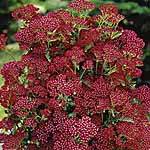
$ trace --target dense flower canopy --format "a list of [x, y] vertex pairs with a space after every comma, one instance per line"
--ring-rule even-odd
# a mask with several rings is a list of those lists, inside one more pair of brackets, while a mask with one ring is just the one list
[[[0, 121], [0, 126], [2, 133], [0, 133], [0, 141], [4, 143], [2, 148], [5, 150], [11, 149], [44, 150], [125, 150], [129, 149], [138, 150], [146, 150], [150, 149], [150, 124], [149, 120], [150, 110], [150, 89], [148, 85], [144, 85], [137, 87], [134, 79], [140, 77], [142, 71], [138, 68], [144, 64], [141, 60], [144, 43], [137, 35], [134, 31], [124, 29], [118, 26], [119, 22], [125, 17], [118, 13], [117, 7], [113, 4], [105, 4], [99, 7], [100, 13], [94, 16], [89, 13], [95, 9], [95, 5], [89, 1], [81, 0], [76, 0], [68, 5], [68, 9], [64, 10], [57, 10], [44, 15], [38, 13], [38, 9], [31, 4], [20, 8], [14, 11], [11, 15], [17, 20], [23, 20], [25, 24], [14, 36], [21, 49], [28, 52], [22, 56], [20, 61], [9, 62], [2, 67], [1, 73], [5, 79], [5, 83], [0, 90], [0, 103], [6, 110], [7, 116]], [[5, 40], [0, 40], [0, 48], [3, 48]]]

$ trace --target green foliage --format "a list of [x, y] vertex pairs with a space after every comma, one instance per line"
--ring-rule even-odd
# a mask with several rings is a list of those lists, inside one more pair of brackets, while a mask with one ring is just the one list
[[28, 72], [28, 68], [27, 65], [24, 69], [23, 75], [22, 73], [21, 76], [18, 77], [20, 84], [24, 85], [25, 88], [28, 87], [28, 82], [27, 78]]
[[4, 118], [6, 115], [5, 110], [1, 105], [0, 107], [0, 120]]
[[119, 1], [117, 0], [99, 0], [101, 1], [97, 0], [89, 0], [94, 3], [95, 3], [98, 8], [101, 4], [108, 3], [115, 3], [118, 7], [120, 11], [124, 14], [135, 14], [135, 13], [139, 14], [143, 14], [150, 15], [150, 6], [149, 8], [147, 4], [146, 6], [146, 3], [150, 2], [149, 0], [144, 0], [146, 1], [142, 0], [144, 3], [145, 1], [145, 6], [144, 4], [143, 6], [138, 3], [138, 0], [137, 2], [130, 0], [132, 1], [126, 0]]
[[41, 12], [44, 13], [45, 13], [51, 10], [55, 10], [57, 9], [66, 7], [66, 6], [68, 2], [65, 0], [61, 1], [63, 0], [54, 0], [56, 1], [52, 0], [11, 0], [10, 4], [9, 2], [8, 10], [9, 12], [14, 10], [14, 9], [18, 8], [22, 6], [24, 6], [30, 3], [30, 4], [34, 4], [35, 6], [39, 7]]
[[141, 14], [145, 14], [150, 15], [150, 8], [146, 6], [140, 6], [138, 3], [134, 2], [130, 1], [132, 2], [127, 2], [117, 3], [117, 4], [119, 8], [122, 12], [122, 13], [127, 14], [136, 14], [134, 13]]

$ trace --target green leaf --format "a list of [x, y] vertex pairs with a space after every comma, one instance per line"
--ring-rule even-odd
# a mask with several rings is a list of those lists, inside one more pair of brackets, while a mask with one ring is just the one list
[[139, 104], [139, 106], [142, 102], [138, 99], [136, 98], [134, 98], [129, 101], [133, 104]]
[[78, 134], [74, 136], [74, 140], [75, 140], [77, 144], [83, 144], [83, 143], [80, 139], [80, 135]]
[[120, 37], [122, 34], [122, 32], [112, 32], [111, 39], [114, 39]]
[[25, 66], [23, 73], [24, 74], [20, 74], [22, 75], [18, 77], [18, 79], [21, 85], [22, 83], [26, 88], [28, 85], [28, 80], [26, 79], [29, 71], [28, 68], [28, 66]]
[[93, 44], [88, 44], [90, 45], [85, 46], [84, 51], [85, 49], [85, 53], [86, 52], [93, 47]]
[[49, 62], [51, 61], [50, 52], [49, 50], [46, 50], [46, 52], [45, 56]]
[[2, 106], [0, 106], [0, 120], [1, 120], [8, 115], [6, 113], [5, 111], [5, 108]]
[[5, 80], [1, 74], [0, 75], [0, 87], [3, 86]]
[[110, 68], [105, 68], [105, 65], [104, 67], [104, 75], [108, 76], [117, 71], [117, 70], [116, 66], [114, 66]]
[[146, 116], [148, 120], [149, 123], [150, 121], [150, 113], [149, 113], [147, 114], [146, 115]]
[[73, 113], [69, 113], [68, 116], [70, 118], [75, 118], [76, 117], [76, 113], [72, 112]]
[[123, 118], [119, 118], [118, 121], [131, 123], [134, 123], [134, 120], [132, 118], [128, 118], [124, 117]]

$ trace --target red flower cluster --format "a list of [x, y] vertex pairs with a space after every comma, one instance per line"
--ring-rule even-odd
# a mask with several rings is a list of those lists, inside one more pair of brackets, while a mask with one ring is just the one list
[[95, 8], [95, 5], [90, 2], [83, 0], [75, 0], [75, 1], [69, 4], [68, 7], [69, 8], [73, 9], [74, 11], [81, 12], [91, 10]]
[[100, 6], [100, 14], [93, 16], [88, 13], [96, 7], [90, 1], [80, 0], [76, 0], [69, 4], [67, 10], [59, 10], [43, 15], [39, 14], [33, 5], [28, 5], [13, 12], [13, 16], [17, 19], [23, 19], [26, 25], [17, 32], [14, 37], [20, 43], [20, 48], [28, 51], [22, 56], [21, 60], [5, 64], [1, 70], [1, 73], [5, 79], [5, 83], [0, 90], [0, 103], [6, 110], [7, 117], [0, 121], [0, 128], [2, 129], [0, 135], [0, 140], [3, 144], [3, 150], [11, 149], [46, 150], [112, 150], [117, 149], [125, 150], [129, 149], [138, 150], [146, 150], [150, 149], [150, 108], [150, 87], [145, 85], [135, 88], [135, 79], [141, 75], [141, 70], [137, 67], [143, 65], [141, 58], [144, 45], [143, 40], [137, 37], [136, 33], [130, 30], [124, 30], [117, 25], [124, 17], [118, 13], [117, 7], [112, 4], [107, 4]]
[[20, 7], [20, 8], [15, 10], [12, 12], [12, 16], [17, 20], [21, 20], [19, 19], [26, 21], [28, 21], [37, 14], [37, 12], [39, 9], [35, 7], [31, 4], [30, 4], [25, 7]]

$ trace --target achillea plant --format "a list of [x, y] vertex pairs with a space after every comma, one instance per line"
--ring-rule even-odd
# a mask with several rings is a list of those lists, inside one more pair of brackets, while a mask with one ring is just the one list
[[[0, 123], [1, 132], [0, 136], [0, 140], [3, 144], [3, 150], [26, 150], [115, 150], [150, 150], [150, 124], [149, 120], [150, 108], [150, 87], [145, 85], [136, 88], [134, 79], [139, 77], [142, 72], [138, 67], [143, 65], [141, 58], [144, 45], [143, 40], [139, 38], [135, 32], [130, 30], [126, 30], [118, 26], [119, 22], [124, 19], [124, 16], [120, 15], [117, 8], [114, 4], [105, 4], [100, 7], [100, 13], [92, 17], [90, 11], [96, 8], [91, 2], [83, 0], [76, 0], [69, 4], [67, 10], [59, 10], [43, 15], [39, 14], [37, 9], [32, 4], [18, 9], [13, 12], [13, 17], [17, 20], [23, 20], [25, 24], [14, 36], [21, 49], [28, 51], [27, 54], [23, 55], [20, 61], [9, 62], [2, 67], [1, 73], [6, 80], [0, 91], [0, 103], [6, 110], [7, 116]], [[0, 48], [3, 48], [6, 38], [2, 35]]]

